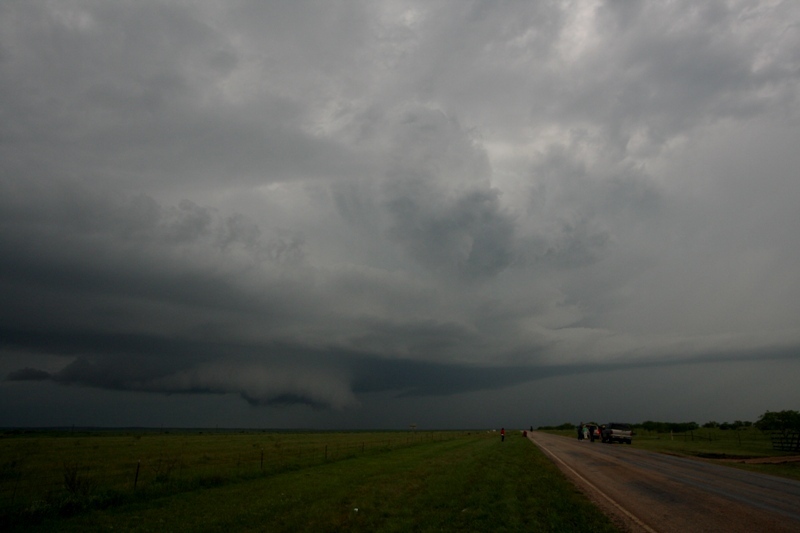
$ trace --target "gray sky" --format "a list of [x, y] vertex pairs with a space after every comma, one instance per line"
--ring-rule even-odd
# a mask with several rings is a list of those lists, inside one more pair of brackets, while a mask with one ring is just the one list
[[693, 421], [756, 420], [765, 410], [800, 409], [800, 3], [792, 1], [418, 1], [9, 1], [0, 3], [0, 368], [0, 425], [239, 426], [312, 428], [517, 427], [594, 419]]

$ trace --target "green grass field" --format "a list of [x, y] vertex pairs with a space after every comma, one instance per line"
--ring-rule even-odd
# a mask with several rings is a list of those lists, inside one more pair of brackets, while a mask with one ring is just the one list
[[[428, 441], [451, 439], [459, 436], [458, 432], [349, 432], [345, 433], [307, 432], [286, 433], [280, 432], [136, 431], [130, 432], [96, 431], [92, 432], [37, 432], [17, 434], [9, 433], [0, 438], [0, 510], [8, 506], [9, 491], [19, 500], [40, 500], [63, 485], [67, 475], [74, 477], [73, 485], [91, 485], [105, 489], [123, 491], [134, 490], [156, 491], [167, 484], [170, 491], [179, 485], [211, 484], [288, 470], [360, 454], [374, 453]], [[73, 492], [80, 491], [80, 486], [73, 486]]]
[[[532, 443], [513, 431], [502, 444], [497, 434], [482, 432], [392, 433], [254, 433], [210, 435], [188, 434], [118, 434], [10, 437], [0, 440], [3, 464], [19, 460], [2, 482], [2, 488], [42, 465], [54, 465], [61, 482], [50, 484], [41, 499], [28, 501], [21, 507], [8, 507], [4, 527], [36, 531], [122, 530], [127, 531], [483, 531], [616, 531], [609, 521], [576, 490]], [[168, 458], [171, 470], [159, 478], [152, 470], [133, 488], [131, 480], [139, 457]], [[77, 461], [78, 480], [77, 489], [67, 487]], [[114, 481], [118, 469], [128, 481]], [[265, 464], [262, 468], [261, 449], [265, 450]]]

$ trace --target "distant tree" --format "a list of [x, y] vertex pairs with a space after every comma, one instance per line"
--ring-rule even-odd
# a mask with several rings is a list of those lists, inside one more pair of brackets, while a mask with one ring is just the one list
[[765, 431], [796, 432], [800, 431], [800, 412], [792, 410], [785, 410], [776, 412], [766, 411], [754, 425], [760, 430]]
[[773, 448], [784, 450], [800, 451], [800, 412], [789, 410], [783, 410], [785, 411], [773, 412], [768, 411], [761, 416], [755, 425], [759, 430], [772, 433]]
[[685, 422], [681, 423], [667, 422], [646, 421], [635, 426], [647, 431], [659, 433], [667, 433], [671, 432], [676, 433], [683, 433], [697, 429], [699, 427], [697, 423], [693, 422]]
[[576, 428], [575, 424], [568, 422], [566, 422], [558, 426], [538, 426], [537, 430], [572, 430]]
[[718, 423], [715, 421], [709, 421], [702, 425], [703, 428], [714, 429], [719, 427], [719, 423]]
[[666, 426], [664, 423], [649, 420], [644, 422], [639, 426], [646, 431], [662, 433], [665, 432]]

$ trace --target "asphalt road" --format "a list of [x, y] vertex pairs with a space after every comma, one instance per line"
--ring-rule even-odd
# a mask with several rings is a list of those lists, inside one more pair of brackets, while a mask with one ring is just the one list
[[538, 432], [530, 432], [528, 437], [537, 445], [624, 531], [651, 532], [800, 532], [800, 482], [777, 477], [754, 473], [701, 461], [639, 450], [627, 445], [585, 441]]

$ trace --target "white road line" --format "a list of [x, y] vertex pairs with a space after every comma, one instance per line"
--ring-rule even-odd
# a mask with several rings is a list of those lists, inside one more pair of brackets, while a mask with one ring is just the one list
[[568, 465], [551, 451], [539, 442], [533, 441], [538, 446], [548, 455], [554, 460], [558, 462], [566, 469], [601, 496], [627, 517], [649, 533], [657, 533], [657, 532], [645, 524], [635, 516], [625, 509], [596, 486]]

